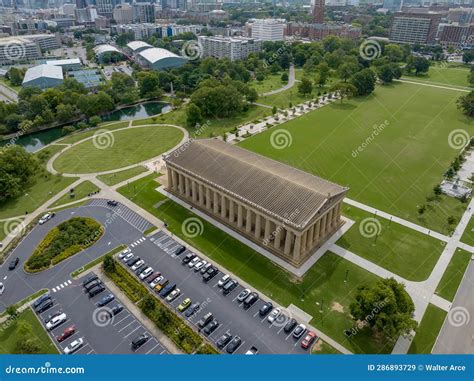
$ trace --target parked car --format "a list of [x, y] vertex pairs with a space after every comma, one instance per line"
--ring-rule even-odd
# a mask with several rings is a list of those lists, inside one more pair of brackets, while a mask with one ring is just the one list
[[71, 336], [76, 332], [76, 328], [74, 325], [65, 329], [62, 334], [57, 336], [56, 338], [58, 342], [61, 342], [65, 340]]
[[281, 312], [279, 308], [274, 308], [271, 313], [268, 315], [267, 320], [270, 323], [272, 323], [277, 319]]
[[47, 310], [53, 306], [54, 304], [52, 299], [50, 298], [49, 298], [45, 300], [34, 310], [38, 313], [41, 313]]
[[62, 313], [62, 311], [58, 311], [54, 313], [49, 315], [45, 318], [44, 317], [43, 321], [45, 324], [51, 321], [52, 319], [57, 317], [61, 315]]
[[49, 299], [51, 299], [51, 297], [49, 293], [45, 293], [47, 294], [44, 294], [37, 299], [35, 301], [33, 304], [33, 308], [35, 308], [35, 309], [46, 300]]
[[201, 270], [206, 264], [207, 266], [207, 261], [203, 260], [205, 261], [201, 261], [197, 263], [194, 267], [194, 271], [197, 272]]
[[109, 293], [110, 294], [105, 295], [101, 300], [96, 303], [97, 307], [102, 307], [106, 305], [115, 299], [115, 297], [113, 294]]
[[136, 350], [145, 344], [150, 338], [150, 336], [145, 333], [141, 335], [132, 340], [132, 349], [135, 350]]
[[273, 306], [271, 302], [267, 302], [260, 308], [259, 312], [260, 316], [264, 317], [265, 316], [273, 309]]
[[132, 265], [131, 268], [132, 271], [135, 271], [140, 268], [140, 266], [144, 265], [145, 264], [144, 260], [139, 259], [139, 260], [135, 262], [136, 263]]
[[211, 334], [219, 327], [220, 323], [216, 320], [215, 319], [208, 323], [207, 325], [203, 330], [203, 331], [206, 335], [210, 335]]
[[126, 263], [128, 267], [132, 267], [134, 265], [139, 261], [141, 260], [140, 257], [135, 257], [132, 253], [132, 258], [130, 260], [126, 261]]
[[123, 259], [126, 256], [131, 253], [131, 249], [129, 248], [124, 249], [119, 255], [118, 254], [119, 259]]
[[142, 280], [143, 280], [152, 274], [154, 270], [153, 269], [152, 267], [147, 267], [139, 274], [139, 278]]
[[11, 261], [9, 265], [9, 270], [14, 270], [17, 266], [19, 262], [19, 258], [17, 257]]
[[227, 353], [231, 354], [235, 352], [241, 344], [241, 339], [239, 336], [235, 336], [227, 346], [226, 349]]
[[178, 307], [178, 310], [181, 312], [185, 311], [190, 305], [191, 303], [191, 299], [189, 298], [185, 298]]
[[135, 257], [133, 253], [130, 253], [126, 255], [122, 258], [122, 261], [128, 265], [129, 262], [133, 262], [132, 261], [134, 258]]
[[240, 303], [244, 301], [250, 294], [250, 289], [245, 289], [241, 291], [237, 298], [237, 301]]
[[199, 324], [197, 324], [199, 328], [203, 328], [209, 323], [213, 320], [213, 314], [210, 312], [208, 312], [208, 313], [204, 315], [198, 323]]
[[252, 306], [257, 302], [259, 298], [258, 293], [254, 292], [253, 292], [244, 300], [243, 305], [245, 309], [249, 309]]
[[98, 279], [98, 276], [96, 274], [92, 273], [90, 273], [84, 278], [82, 282], [82, 286], [84, 287], [89, 283], [93, 281]]
[[182, 263], [185, 264], [189, 263], [192, 260], [196, 257], [196, 254], [190, 253], [188, 254], [182, 259]]
[[49, 321], [46, 324], [46, 326], [47, 330], [51, 330], [50, 331], [57, 327], [63, 323], [67, 320], [67, 315], [64, 313], [62, 313], [54, 317]]
[[174, 255], [178, 256], [180, 255], [186, 250], [185, 246], [181, 246], [179, 247], [175, 250]]
[[199, 309], [200, 307], [200, 303], [194, 303], [189, 307], [185, 313], [186, 318], [187, 317], [190, 317], [196, 313]]
[[201, 274], [205, 274], [207, 271], [212, 265], [211, 263], [209, 263], [205, 264], [201, 269], [200, 272]]
[[118, 205], [118, 202], [114, 200], [108, 200], [107, 203], [107, 205], [114, 207]]
[[88, 296], [89, 298], [93, 298], [95, 296], [99, 294], [105, 290], [105, 287], [101, 284], [99, 284], [88, 292]]
[[306, 331], [306, 326], [302, 324], [299, 324], [295, 329], [293, 332], [293, 337], [297, 339], [299, 339]]
[[200, 258], [196, 256], [196, 257], [191, 260], [188, 264], [188, 267], [191, 268], [195, 266], [200, 260]]
[[284, 332], [289, 333], [294, 329], [297, 324], [297, 322], [296, 320], [292, 318], [285, 324], [284, 328]]
[[88, 292], [95, 287], [103, 283], [101, 281], [100, 279], [96, 279], [88, 283], [84, 286], [85, 292]]
[[210, 267], [204, 274], [203, 276], [203, 280], [204, 282], [208, 282], [217, 275], [219, 271], [218, 269], [214, 267]]
[[177, 288], [171, 292], [166, 298], [166, 301], [171, 302], [177, 298], [181, 293], [180, 289]]
[[55, 213], [50, 212], [52, 213], [47, 213], [40, 218], [39, 223], [41, 225], [45, 223], [55, 216]]
[[227, 283], [230, 279], [230, 275], [225, 274], [219, 281], [218, 283], [218, 287], [223, 287], [225, 283]]
[[258, 354], [258, 348], [254, 346], [253, 346], [244, 354], [247, 355], [254, 355]]
[[68, 345], [64, 350], [64, 353], [67, 354], [71, 354], [75, 352], [81, 348], [83, 346], [84, 342], [83, 338], [77, 338], [79, 339], [75, 340]]
[[311, 331], [309, 331], [301, 343], [301, 347], [304, 349], [308, 349], [313, 343], [319, 339], [315, 332]]
[[161, 273], [160, 272], [156, 272], [154, 273], [145, 279], [146, 282], [151, 285], [151, 283], [161, 275]]
[[176, 287], [176, 284], [167, 284], [160, 292], [160, 296], [164, 298], [168, 296]]
[[153, 280], [150, 284], [150, 288], [154, 289], [159, 282], [164, 279], [164, 277], [160, 275], [161, 276], [159, 276]]
[[232, 339], [233, 336], [229, 333], [231, 332], [227, 332], [219, 338], [216, 342], [216, 344], [219, 349], [223, 349]]
[[111, 308], [110, 313], [113, 317], [114, 316], [120, 313], [124, 309], [123, 305], [119, 304], [118, 304]]
[[168, 279], [164, 278], [155, 286], [154, 290], [158, 293], [165, 287], [168, 285], [169, 281]]
[[230, 293], [238, 286], [238, 282], [237, 281], [232, 279], [223, 286], [223, 291], [224, 295], [226, 295]]

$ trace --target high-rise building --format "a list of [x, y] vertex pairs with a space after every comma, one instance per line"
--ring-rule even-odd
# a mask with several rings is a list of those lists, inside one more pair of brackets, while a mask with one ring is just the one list
[[257, 39], [240, 37], [226, 37], [214, 36], [210, 37], [206, 36], [198, 36], [198, 40], [202, 47], [204, 57], [210, 56], [218, 58], [227, 58], [233, 61], [247, 58], [250, 53], [256, 53], [261, 51], [262, 41]]
[[401, 9], [402, 4], [402, 0], [384, 0], [383, 3], [383, 8], [392, 11], [400, 11]]
[[433, 12], [422, 13], [406, 12], [397, 12], [394, 16], [389, 37], [390, 41], [401, 43], [418, 44], [433, 44], [436, 38], [438, 29], [441, 19], [441, 14]]
[[284, 38], [284, 32], [286, 25], [286, 20], [282, 19], [252, 19], [247, 23], [247, 27], [249, 31], [249, 35], [254, 38], [264, 41], [282, 41]]
[[311, 0], [311, 9], [314, 23], [324, 23], [324, 14], [325, 0]]
[[439, 41], [442, 45], [454, 47], [459, 48], [472, 48], [474, 45], [474, 25], [465, 25], [444, 24], [440, 25], [439, 37]]
[[133, 18], [134, 22], [139, 23], [154, 23], [155, 21], [155, 8], [154, 4], [150, 3], [133, 3], [132, 8], [133, 6]]
[[96, 7], [90, 6], [86, 7], [88, 8], [80, 9], [75, 9], [75, 16], [77, 23], [87, 23], [94, 22], [98, 15]]
[[132, 6], [129, 4], [119, 4], [113, 11], [113, 18], [116, 22], [118, 24], [129, 24], [133, 22], [134, 11], [133, 10]]
[[87, 5], [88, 5], [86, 0], [77, 0], [75, 2], [76, 4], [76, 8], [79, 9], [83, 9], [87, 7]]

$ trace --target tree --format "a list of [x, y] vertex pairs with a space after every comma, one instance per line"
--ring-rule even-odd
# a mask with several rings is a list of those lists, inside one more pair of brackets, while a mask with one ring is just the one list
[[351, 79], [351, 84], [356, 88], [357, 94], [359, 96], [363, 95], [367, 95], [373, 92], [375, 88], [376, 78], [374, 72], [370, 69], [367, 68], [353, 75]]
[[402, 76], [402, 71], [398, 64], [392, 63], [390, 64], [385, 64], [377, 68], [377, 72], [378, 76], [383, 83], [391, 83], [394, 79], [398, 79]]
[[287, 73], [285, 72], [283, 72], [281, 76], [281, 82], [286, 83], [288, 82], [289, 78]]
[[467, 64], [471, 63], [474, 59], [474, 50], [468, 50], [463, 53], [462, 59], [465, 64]]
[[352, 63], [343, 63], [338, 69], [338, 74], [341, 79], [345, 82], [353, 76], [359, 69], [359, 65]]
[[303, 77], [298, 85], [298, 92], [302, 95], [307, 95], [311, 94], [312, 90], [313, 90], [313, 86], [312, 81], [305, 77]]
[[343, 102], [343, 98], [348, 98], [353, 96], [357, 93], [357, 89], [351, 84], [350, 83], [338, 82], [331, 87], [330, 91], [335, 93], [339, 96], [341, 100], [341, 105]]
[[321, 86], [325, 85], [329, 77], [330, 69], [329, 65], [325, 62], [322, 62], [316, 66], [316, 71], [317, 69], [318, 75], [317, 84]]
[[144, 312], [147, 313], [151, 312], [155, 309], [156, 305], [155, 298], [148, 294], [143, 299], [141, 303], [141, 307]]
[[75, 111], [74, 107], [70, 104], [59, 104], [56, 108], [56, 117], [59, 122], [64, 123], [69, 121], [72, 120], [75, 115]]
[[457, 107], [466, 115], [470, 117], [474, 117], [474, 91], [471, 91], [470, 93], [460, 97], [457, 101]]
[[160, 83], [158, 75], [156, 72], [139, 72], [137, 78], [138, 76], [138, 83], [139, 93], [142, 98], [160, 98], [163, 92], [159, 85]]
[[8, 79], [9, 79], [12, 86], [21, 86], [22, 83], [24, 78], [25, 73], [24, 69], [17, 68], [15, 67], [11, 67], [8, 72]]
[[391, 62], [398, 62], [402, 61], [404, 57], [404, 53], [402, 49], [399, 45], [395, 44], [388, 44], [384, 46], [383, 56], [388, 58]]
[[190, 127], [194, 127], [199, 124], [201, 124], [203, 119], [202, 116], [200, 108], [195, 104], [194, 103], [190, 103], [186, 111], [187, 120], [186, 121], [188, 126]]
[[253, 88], [249, 88], [245, 96], [247, 101], [247, 102], [252, 103], [256, 102], [258, 98], [258, 92]]
[[442, 194], [443, 193], [440, 184], [437, 184], [433, 189], [434, 194], [438, 196]]
[[447, 217], [447, 222], [448, 226], [451, 226], [455, 224], [456, 222], [456, 218], [453, 216], [451, 215]]
[[362, 322], [376, 331], [384, 334], [389, 340], [393, 341], [397, 340], [400, 335], [404, 336], [408, 336], [412, 330], [416, 329], [417, 323], [413, 318], [415, 307], [413, 302], [405, 289], [405, 285], [397, 282], [394, 278], [390, 278], [380, 280], [371, 285], [366, 285], [359, 287], [355, 296], [355, 300], [350, 306], [351, 315], [357, 320]]
[[415, 75], [417, 75], [421, 73], [427, 73], [429, 69], [430, 63], [427, 59], [423, 57], [415, 56], [411, 55], [408, 59], [406, 67], [406, 69], [410, 72], [415, 69]]
[[115, 261], [112, 256], [113, 255], [108, 254], [104, 257], [103, 266], [105, 272], [111, 273], [115, 272], [115, 265], [116, 267]]
[[95, 127], [101, 123], [102, 119], [98, 116], [92, 116], [89, 120], [89, 124], [91, 127]]

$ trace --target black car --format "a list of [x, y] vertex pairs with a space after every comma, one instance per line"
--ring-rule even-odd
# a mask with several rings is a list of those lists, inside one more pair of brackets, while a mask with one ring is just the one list
[[252, 292], [244, 301], [243, 305], [245, 309], [248, 309], [256, 303], [254, 302], [257, 302], [259, 298], [258, 293], [254, 292]]
[[146, 263], [143, 263], [142, 265], [138, 267], [135, 271], [136, 275], [138, 275], [144, 270], [149, 267]]
[[123, 311], [124, 307], [120, 304], [119, 304], [115, 305], [115, 306], [111, 308], [110, 312], [112, 316], [114, 316], [118, 314], [122, 311]]
[[176, 284], [168, 284], [160, 291], [159, 295], [164, 298], [168, 296], [176, 287]]
[[241, 339], [239, 336], [235, 336], [233, 340], [229, 343], [226, 349], [227, 353], [231, 354], [234, 353], [241, 344]]
[[92, 273], [90, 273], [82, 282], [82, 284], [84, 287], [89, 283], [93, 281], [98, 279], [98, 276], [96, 274]]
[[190, 317], [196, 313], [199, 309], [200, 307], [200, 303], [194, 303], [186, 310], [185, 315], [186, 317]]
[[93, 288], [89, 290], [88, 294], [89, 298], [92, 298], [105, 290], [105, 288], [102, 284], [98, 284], [100, 285], [97, 285]]
[[294, 319], [290, 319], [286, 324], [284, 327], [284, 332], [289, 333], [294, 329], [297, 324], [297, 321]]
[[238, 285], [238, 283], [237, 281], [232, 279], [232, 280], [226, 283], [223, 287], [223, 294], [226, 295], [233, 291]]
[[271, 302], [267, 302], [260, 308], [259, 313], [262, 317], [267, 315], [273, 308], [273, 306]]
[[182, 254], [186, 249], [186, 247], [185, 246], [181, 246], [179, 247], [175, 250], [174, 254], [178, 256]]
[[35, 309], [46, 300], [49, 299], [51, 299], [51, 297], [49, 293], [46, 293], [38, 298], [33, 304], [33, 308], [35, 308]]
[[19, 262], [19, 258], [17, 257], [11, 261], [9, 265], [9, 270], [14, 270], [18, 264]]
[[52, 307], [54, 303], [53, 302], [51, 298], [45, 300], [36, 308], [36, 312], [39, 313], [41, 313], [47, 310]]
[[145, 333], [135, 338], [132, 342], [132, 348], [133, 350], [137, 350], [139, 348], [148, 341], [150, 337]]
[[109, 293], [105, 296], [98, 302], [96, 303], [97, 307], [102, 307], [106, 305], [111, 302], [111, 301], [115, 299], [114, 295]]
[[216, 268], [211, 266], [206, 272], [203, 276], [203, 280], [204, 282], [208, 282], [213, 278], [219, 273], [219, 270]]
[[134, 257], [132, 258], [127, 261], [126, 262], [127, 266], [131, 267], [137, 262], [142, 259], [139, 258], [141, 257]]
[[218, 328], [220, 324], [217, 320], [213, 320], [205, 327], [203, 331], [206, 335], [210, 335], [211, 334]]
[[114, 200], [108, 200], [107, 203], [107, 205], [112, 206], [114, 207], [118, 205], [118, 202]]
[[88, 292], [95, 287], [102, 284], [101, 280], [97, 279], [90, 282], [84, 286], [85, 292]]
[[233, 336], [228, 332], [227, 332], [217, 340], [216, 344], [219, 349], [221, 349], [225, 347], [232, 339]]
[[189, 263], [190, 261], [196, 257], [196, 254], [191, 253], [187, 254], [182, 260], [182, 263], [185, 264]]

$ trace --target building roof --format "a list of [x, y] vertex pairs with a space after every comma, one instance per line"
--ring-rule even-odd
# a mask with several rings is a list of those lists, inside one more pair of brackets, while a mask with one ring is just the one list
[[63, 75], [62, 68], [58, 66], [52, 66], [43, 64], [31, 68], [27, 70], [24, 77], [23, 84], [27, 83], [40, 78], [45, 78], [56, 79], [63, 80]]
[[157, 62], [165, 58], [176, 58], [185, 59], [185, 58], [177, 55], [165, 49], [159, 48], [150, 48], [144, 50], [137, 54], [140, 56], [145, 59], [152, 64]]
[[48, 65], [56, 66], [69, 65], [77, 65], [75, 64], [81, 65], [81, 60], [78, 58], [72, 58], [74, 59], [69, 59], [51, 60], [47, 60], [46, 63]]
[[120, 51], [118, 49], [111, 45], [107, 44], [103, 44], [97, 46], [93, 49], [96, 55], [101, 55], [108, 52], [115, 52], [120, 53]]
[[127, 47], [133, 51], [135, 52], [136, 50], [148, 47], [148, 48], [152, 48], [152, 45], [149, 44], [143, 41], [138, 41], [132, 41], [127, 44]]
[[231, 144], [215, 139], [198, 139], [177, 149], [165, 157], [165, 162], [236, 198], [271, 216], [276, 219], [299, 230], [303, 229], [317, 216], [319, 211], [324, 211], [347, 193], [348, 189], [308, 173]]

